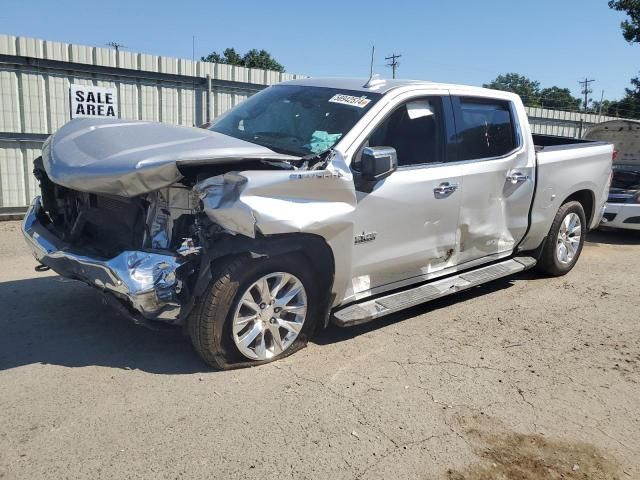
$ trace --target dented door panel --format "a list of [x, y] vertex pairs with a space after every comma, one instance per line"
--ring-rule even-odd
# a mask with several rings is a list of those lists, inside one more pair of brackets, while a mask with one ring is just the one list
[[[457, 165], [434, 165], [400, 169], [382, 182], [370, 193], [358, 192], [358, 203], [354, 220], [355, 233], [359, 235], [374, 235], [374, 239], [352, 245], [354, 252], [352, 278], [353, 293], [358, 296], [384, 285], [424, 275], [429, 276], [458, 263], [456, 247], [456, 233], [462, 189], [462, 167]], [[444, 183], [456, 184], [457, 189], [446, 195], [437, 194], [434, 190]]]
[[529, 217], [535, 186], [535, 153], [528, 126], [521, 118], [526, 118], [526, 113], [513, 102], [508, 100], [497, 100], [490, 97], [457, 95], [457, 90], [451, 90], [457, 131], [456, 149], [464, 181], [461, 204], [458, 237], [458, 264], [464, 264], [484, 259], [488, 261], [500, 256], [510, 254], [526, 234], [529, 224]]
[[[506, 252], [510, 253], [525, 234], [528, 226], [528, 218], [534, 187], [534, 166], [528, 164], [528, 155], [525, 151], [502, 159], [471, 162], [462, 166], [465, 189], [462, 193], [462, 204], [460, 210], [459, 233], [459, 262], [463, 263], [485, 257]], [[512, 183], [508, 178], [515, 171], [527, 178], [519, 183]]]

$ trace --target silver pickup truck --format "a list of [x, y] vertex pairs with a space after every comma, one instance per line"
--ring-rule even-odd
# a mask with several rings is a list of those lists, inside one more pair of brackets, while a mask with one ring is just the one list
[[139, 323], [181, 325], [206, 363], [221, 368], [255, 365], [286, 356], [304, 346], [316, 327], [351, 326], [534, 267], [550, 276], [569, 273], [580, 255], [586, 232], [600, 223], [610, 181], [613, 147], [607, 143], [532, 135], [522, 103], [517, 95], [478, 88], [417, 81], [337, 79], [304, 79], [267, 88], [220, 117], [206, 130], [143, 121], [80, 119], [70, 122], [49, 138], [33, 170], [42, 188], [23, 221], [24, 235], [42, 269], [49, 269], [98, 289], [120, 312]]

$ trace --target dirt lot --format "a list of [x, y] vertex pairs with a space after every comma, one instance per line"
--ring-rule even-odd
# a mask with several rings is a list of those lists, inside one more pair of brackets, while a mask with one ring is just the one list
[[89, 287], [33, 270], [35, 263], [23, 246], [17, 222], [0, 223], [0, 478], [208, 478], [404, 478], [466, 480], [493, 479], [640, 479], [640, 234], [592, 233], [577, 268], [565, 278], [545, 279], [527, 274], [354, 329], [330, 328], [299, 354], [268, 366], [229, 372], [213, 372], [194, 355], [188, 340], [172, 332], [151, 332], [114, 315]]

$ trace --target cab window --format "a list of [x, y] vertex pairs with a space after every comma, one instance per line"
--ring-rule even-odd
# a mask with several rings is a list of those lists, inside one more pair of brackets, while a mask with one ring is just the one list
[[[444, 158], [444, 128], [442, 99], [438, 97], [426, 97], [409, 101], [396, 108], [374, 131], [369, 137], [363, 146], [379, 146], [392, 147], [396, 150], [399, 167], [442, 162]], [[354, 169], [358, 170], [359, 154], [354, 163]]]
[[510, 102], [490, 99], [468, 98], [459, 98], [459, 106], [456, 112], [456, 126], [458, 133], [458, 160], [466, 160], [492, 158], [506, 155], [517, 148], [516, 132]]

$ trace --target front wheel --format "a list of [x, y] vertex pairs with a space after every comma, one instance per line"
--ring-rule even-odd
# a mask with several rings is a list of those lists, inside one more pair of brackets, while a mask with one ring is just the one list
[[553, 276], [562, 276], [569, 272], [575, 265], [581, 253], [584, 244], [586, 233], [586, 218], [582, 205], [576, 201], [571, 201], [561, 206], [554, 219], [537, 267], [538, 270]]
[[225, 369], [256, 365], [287, 356], [305, 346], [314, 327], [317, 316], [317, 292], [312, 275], [303, 257], [294, 254], [279, 257], [254, 259], [240, 256], [217, 266], [207, 295], [201, 299], [189, 321], [190, 336], [196, 350], [207, 363], [217, 368]]

